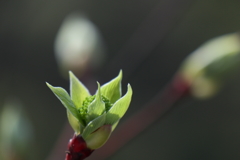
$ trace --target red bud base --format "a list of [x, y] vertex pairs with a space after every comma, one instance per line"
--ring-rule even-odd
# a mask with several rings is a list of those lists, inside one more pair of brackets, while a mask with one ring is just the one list
[[75, 135], [75, 133], [72, 139], [70, 139], [68, 146], [68, 151], [66, 151], [66, 156], [65, 160], [83, 160], [87, 157], [91, 155], [91, 153], [95, 150], [92, 150], [88, 148], [87, 147], [86, 143], [82, 137], [81, 135]]

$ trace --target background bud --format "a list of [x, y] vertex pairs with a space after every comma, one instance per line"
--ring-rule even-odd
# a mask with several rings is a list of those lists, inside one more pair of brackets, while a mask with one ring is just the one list
[[94, 24], [88, 19], [84, 15], [77, 13], [73, 13], [66, 17], [61, 26], [56, 37], [55, 44], [55, 53], [58, 65], [62, 74], [67, 77], [69, 70], [73, 71], [78, 76], [80, 76], [89, 69], [97, 69], [103, 61], [104, 57], [105, 50], [104, 48], [102, 39], [98, 30]]
[[191, 85], [191, 91], [194, 96], [200, 98], [206, 98], [211, 96], [215, 94], [219, 89], [227, 78], [236, 70], [240, 63], [240, 42], [239, 33], [233, 33], [218, 37], [208, 41], [205, 43], [191, 54], [186, 59], [183, 63], [179, 71], [180, 75]]
[[35, 152], [32, 145], [33, 139], [33, 132], [31, 124], [20, 103], [14, 99], [9, 99], [5, 104], [1, 112], [0, 113], [0, 156], [1, 160], [30, 160]]

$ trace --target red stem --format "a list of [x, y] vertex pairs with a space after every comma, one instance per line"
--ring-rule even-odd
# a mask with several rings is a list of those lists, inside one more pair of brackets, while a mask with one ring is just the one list
[[87, 149], [87, 145], [85, 141], [82, 137], [81, 135], [75, 135], [75, 133], [72, 139], [71, 138], [68, 144], [68, 150], [66, 151], [66, 155], [65, 160], [83, 160], [87, 157], [91, 155], [94, 150], [92, 150], [88, 148]]

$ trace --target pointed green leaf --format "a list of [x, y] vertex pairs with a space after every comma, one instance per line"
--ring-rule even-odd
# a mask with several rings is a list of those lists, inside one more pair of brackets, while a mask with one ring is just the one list
[[82, 136], [84, 139], [88, 137], [87, 136], [96, 130], [100, 127], [103, 126], [106, 118], [106, 113], [104, 113], [104, 114], [98, 117], [92, 121], [88, 123], [84, 130], [83, 131]]
[[82, 105], [83, 100], [87, 97], [91, 95], [90, 94], [88, 90], [78, 79], [70, 70], [69, 74], [70, 78], [70, 92], [71, 98], [75, 105], [78, 110]]
[[80, 123], [82, 122], [79, 116], [78, 112], [73, 103], [68, 93], [63, 88], [59, 87], [54, 87], [48, 83], [46, 83], [47, 85], [52, 91], [55, 95], [61, 102], [68, 111], [76, 118], [80, 121]]
[[101, 91], [102, 95], [109, 99], [111, 103], [115, 103], [121, 96], [122, 92], [121, 94], [121, 85], [122, 75], [122, 71], [120, 71], [118, 76], [112, 80], [101, 87]]
[[119, 119], [123, 117], [123, 116], [127, 110], [130, 104], [132, 95], [132, 89], [129, 83], [128, 86], [128, 90], [126, 94], [114, 104], [111, 108], [107, 113], [106, 116], [106, 120], [105, 124], [110, 124], [112, 125], [116, 123]]
[[97, 81], [98, 87], [98, 88], [95, 99], [94, 100], [89, 106], [88, 109], [88, 114], [87, 112], [88, 118], [88, 122], [89, 122], [101, 115], [105, 110], [105, 103], [102, 101], [101, 96], [100, 85]]
[[75, 118], [67, 109], [67, 114], [68, 120], [71, 126], [76, 133], [76, 134], [80, 134], [82, 132], [83, 128], [84, 128], [78, 120], [79, 119]]

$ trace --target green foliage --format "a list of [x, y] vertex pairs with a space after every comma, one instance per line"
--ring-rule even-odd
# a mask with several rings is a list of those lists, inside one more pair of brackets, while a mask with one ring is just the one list
[[121, 118], [122, 118], [124, 114], [125, 114], [127, 110], [129, 105], [130, 105], [132, 94], [132, 89], [130, 85], [128, 85], [128, 90], [126, 94], [113, 105], [107, 113], [106, 117], [106, 121], [105, 123], [113, 125], [114, 124]]
[[[122, 71], [120, 71], [118, 76], [109, 82], [105, 84], [101, 87], [97, 81], [98, 88], [95, 95], [90, 95], [88, 90], [75, 76], [72, 72], [69, 72], [70, 80], [70, 96], [63, 88], [59, 87], [54, 87], [47, 83], [48, 86], [56, 96], [61, 102], [67, 110], [68, 119], [70, 124], [76, 133], [79, 134], [81, 133], [84, 139], [95, 149], [103, 145], [117, 125], [119, 121], [123, 116], [126, 112], [130, 104], [132, 95], [132, 89], [129, 83], [128, 85], [128, 89], [126, 94], [121, 98], [121, 89]], [[95, 142], [89, 137], [94, 137], [96, 140], [96, 144]], [[103, 126], [107, 127], [105, 129], [100, 127]], [[98, 137], [104, 137], [101, 139]], [[111, 126], [109, 130], [109, 125]]]

